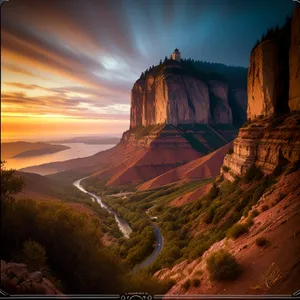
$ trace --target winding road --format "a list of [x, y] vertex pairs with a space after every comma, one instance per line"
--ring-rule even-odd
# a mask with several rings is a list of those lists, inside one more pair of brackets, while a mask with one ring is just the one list
[[[129, 238], [132, 231], [131, 227], [130, 226], [125, 220], [118, 216], [116, 212], [115, 212], [102, 202], [101, 198], [95, 194], [87, 191], [85, 189], [81, 184], [82, 180], [87, 178], [88, 177], [84, 177], [74, 182], [73, 185], [81, 191], [91, 196], [92, 201], [97, 201], [101, 207], [107, 210], [108, 212], [113, 214], [120, 229], [124, 236], [124, 237]], [[163, 248], [163, 238], [160, 230], [156, 225], [156, 224], [152, 222], [151, 224], [154, 229], [155, 233], [156, 243], [155, 248], [152, 254], [144, 261], [137, 267], [140, 268], [144, 268], [148, 266], [153, 263], [153, 262], [161, 252]]]

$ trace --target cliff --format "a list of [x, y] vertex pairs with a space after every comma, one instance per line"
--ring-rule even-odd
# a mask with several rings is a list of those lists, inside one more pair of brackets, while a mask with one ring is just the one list
[[290, 78], [289, 99], [289, 106], [290, 110], [300, 110], [300, 5], [297, 5], [292, 19], [291, 34], [291, 41], [289, 53], [289, 72]]
[[252, 50], [250, 58], [250, 64], [248, 72], [248, 110], [247, 108], [248, 119], [254, 119], [260, 116], [269, 116], [277, 112], [284, 113], [289, 111], [288, 105], [289, 83], [289, 57], [290, 35], [290, 21], [288, 21], [282, 29], [277, 33], [269, 37]]
[[284, 27], [269, 39], [266, 40], [253, 49], [250, 59], [250, 66], [248, 74], [248, 106], [247, 110], [249, 122], [240, 129], [238, 136], [234, 141], [233, 153], [226, 155], [224, 160], [225, 172], [224, 167], [220, 170], [226, 178], [233, 181], [235, 177], [244, 174], [250, 166], [254, 165], [260, 168], [263, 173], [268, 174], [272, 173], [275, 169], [287, 164], [297, 162], [300, 158], [300, 50], [300, 9], [298, 4], [293, 13], [292, 21], [288, 20]]
[[[160, 124], [170, 124], [176, 126], [180, 124], [224, 124], [236, 121], [240, 124], [244, 122], [245, 112], [246, 97], [245, 93], [241, 92], [247, 90], [242, 86], [238, 89], [235, 88], [235, 78], [231, 81], [226, 78], [226, 72], [222, 74], [204, 71], [202, 63], [197, 64], [193, 62], [184, 61], [178, 62], [170, 60], [156, 67], [142, 76], [134, 83], [131, 93], [131, 107], [130, 128]], [[237, 72], [242, 78], [246, 74], [247, 68], [237, 68]]]

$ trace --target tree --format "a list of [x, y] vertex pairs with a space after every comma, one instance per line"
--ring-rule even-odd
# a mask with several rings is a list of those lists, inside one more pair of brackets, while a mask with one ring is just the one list
[[13, 195], [14, 195], [20, 192], [24, 186], [24, 181], [22, 177], [16, 175], [16, 170], [13, 169], [7, 170], [4, 168], [5, 161], [1, 161], [1, 202], [10, 200], [11, 202], [13, 199]]
[[165, 64], [168, 60], [168, 57], [166, 56], [165, 55], [164, 62]]
[[159, 63], [161, 66], [162, 62], [162, 61], [161, 58]]

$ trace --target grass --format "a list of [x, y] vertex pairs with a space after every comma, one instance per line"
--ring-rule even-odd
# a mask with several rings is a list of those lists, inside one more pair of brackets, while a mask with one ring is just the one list
[[216, 281], [229, 280], [233, 280], [237, 279], [240, 275], [242, 270], [241, 266], [238, 264], [235, 258], [232, 254], [227, 251], [223, 249], [219, 249], [221, 250], [215, 252], [208, 257], [206, 261], [207, 269], [209, 273], [210, 279]]
[[259, 279], [257, 285], [253, 288], [255, 289], [267, 291], [271, 289], [272, 285], [273, 287], [281, 277], [280, 270], [274, 261], [267, 271], [262, 274]]

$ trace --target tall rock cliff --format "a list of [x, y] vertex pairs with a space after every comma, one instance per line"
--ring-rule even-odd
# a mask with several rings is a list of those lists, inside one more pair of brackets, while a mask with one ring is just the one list
[[289, 72], [290, 77], [289, 100], [289, 106], [290, 110], [300, 110], [300, 5], [296, 5], [295, 12], [292, 19], [291, 34], [291, 41], [289, 55]]
[[269, 116], [277, 112], [285, 113], [289, 111], [288, 104], [289, 82], [289, 57], [290, 35], [290, 21], [288, 21], [284, 27], [277, 33], [270, 32], [266, 39], [252, 50], [250, 60], [250, 64], [248, 72], [248, 107], [247, 111], [248, 115], [248, 119], [254, 119], [260, 116]]
[[264, 41], [252, 51], [250, 59], [250, 66], [248, 74], [248, 106], [247, 110], [249, 122], [240, 129], [238, 136], [234, 141], [233, 153], [225, 155], [224, 166], [221, 171], [226, 179], [234, 180], [235, 176], [239, 176], [246, 172], [249, 167], [253, 165], [260, 168], [265, 174], [270, 174], [279, 166], [290, 163], [296, 163], [300, 158], [300, 37], [300, 7], [298, 4], [294, 11], [292, 21], [287, 23], [277, 34], [273, 39]]
[[[245, 114], [245, 105], [236, 105], [236, 93], [237, 89], [233, 89], [225, 76], [193, 69], [183, 61], [177, 62], [171, 60], [159, 65], [135, 82], [131, 92], [131, 111], [130, 128], [161, 124], [168, 124], [176, 126], [182, 124], [230, 124], [235, 120], [243, 124], [243, 117]], [[240, 92], [238, 95], [238, 101], [246, 104], [246, 94]], [[233, 117], [233, 113], [242, 117]], [[239, 91], [246, 91], [240, 87]], [[246, 72], [245, 67], [242, 71]]]

